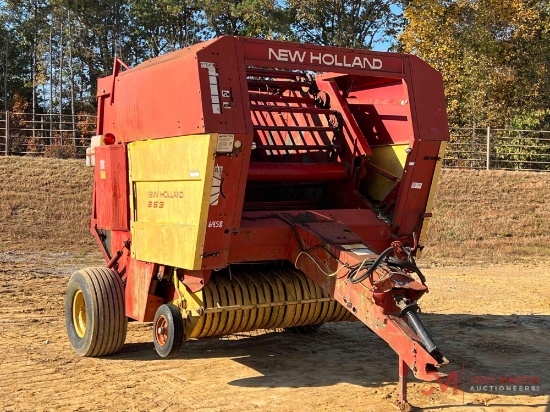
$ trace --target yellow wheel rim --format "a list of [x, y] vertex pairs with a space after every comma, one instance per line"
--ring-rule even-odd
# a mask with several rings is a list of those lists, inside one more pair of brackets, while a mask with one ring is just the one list
[[75, 294], [73, 300], [73, 323], [77, 334], [80, 338], [84, 337], [86, 330], [86, 307], [85, 303], [84, 296], [81, 290], [78, 290]]

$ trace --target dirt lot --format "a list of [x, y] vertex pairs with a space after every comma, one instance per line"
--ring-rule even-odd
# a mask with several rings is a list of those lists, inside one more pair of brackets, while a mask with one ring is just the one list
[[[0, 256], [0, 348], [0, 411], [90, 410], [159, 411], [182, 410], [211, 411], [286, 411], [305, 410], [380, 411], [397, 410], [397, 358], [385, 343], [358, 323], [326, 325], [315, 335], [296, 335], [283, 332], [261, 332], [226, 338], [189, 342], [175, 360], [160, 360], [155, 353], [151, 340], [150, 324], [131, 323], [126, 344], [121, 353], [107, 358], [81, 358], [72, 351], [65, 334], [63, 315], [64, 288], [70, 274], [80, 267], [101, 264], [97, 254], [4, 252]], [[453, 395], [451, 386], [444, 394], [437, 386], [414, 381], [409, 387], [410, 403], [420, 410], [484, 411], [547, 410], [550, 391], [550, 273], [546, 265], [522, 265], [425, 268], [432, 290], [422, 301], [423, 318], [441, 349], [451, 362], [447, 371], [457, 370], [459, 392]], [[529, 394], [471, 390], [470, 380], [501, 376], [533, 376], [540, 381], [538, 390]], [[420, 391], [436, 386], [436, 390], [429, 397]]]
[[[397, 357], [382, 340], [358, 323], [326, 325], [313, 335], [295, 335], [283, 332], [260, 332], [227, 338], [188, 342], [176, 360], [160, 360], [154, 351], [150, 324], [130, 323], [127, 343], [120, 354], [103, 359], [79, 358], [72, 350], [66, 337], [63, 315], [64, 290], [70, 274], [81, 267], [103, 265], [88, 229], [90, 209], [91, 169], [82, 166], [82, 161], [29, 158], [0, 157], [0, 411], [177, 411], [319, 411], [397, 411]], [[409, 387], [409, 400], [418, 410], [485, 411], [544, 411], [549, 407], [550, 375], [550, 192], [547, 173], [445, 170], [440, 181], [426, 252], [421, 260], [431, 291], [421, 301], [424, 321], [450, 363], [447, 370], [457, 378], [459, 391], [454, 395], [452, 386], [444, 393], [439, 386], [414, 381]], [[529, 392], [492, 392], [477, 382], [503, 376], [532, 377], [539, 382], [537, 391]], [[421, 393], [434, 387], [434, 392], [428, 396]]]

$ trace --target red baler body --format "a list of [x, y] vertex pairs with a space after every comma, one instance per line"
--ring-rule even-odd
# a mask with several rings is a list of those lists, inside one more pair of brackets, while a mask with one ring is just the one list
[[113, 74], [98, 81], [98, 135], [113, 137], [116, 143], [95, 148], [96, 170], [91, 228], [108, 262], [126, 281], [125, 303], [127, 316], [142, 321], [151, 321], [160, 304], [174, 300], [174, 290], [155, 288], [157, 276], [169, 269], [165, 261], [145, 262], [131, 257], [132, 240], [127, 145], [132, 142], [201, 134], [219, 134], [214, 163], [221, 172], [209, 208], [200, 269], [173, 268], [190, 292], [202, 290], [217, 270], [236, 264], [271, 261], [289, 261], [387, 342], [420, 379], [432, 380], [442, 359], [434, 359], [401, 315], [395, 296], [400, 295], [414, 303], [427, 289], [406, 270], [398, 271], [382, 265], [361, 283], [350, 282], [349, 269], [393, 246], [397, 255], [416, 255], [423, 246], [423, 237], [443, 148], [449, 136], [441, 75], [415, 56], [232, 37], [222, 37], [150, 60], [126, 71], [117, 60]]

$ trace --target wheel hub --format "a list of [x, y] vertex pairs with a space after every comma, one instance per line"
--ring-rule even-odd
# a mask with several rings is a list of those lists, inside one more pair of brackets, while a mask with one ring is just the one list
[[72, 313], [73, 319], [73, 323], [77, 334], [80, 338], [84, 337], [86, 330], [86, 308], [84, 296], [82, 290], [78, 290], [75, 294], [73, 300], [73, 309]]
[[156, 340], [160, 346], [164, 346], [166, 344], [168, 337], [168, 321], [166, 317], [164, 316], [159, 316], [156, 322], [154, 330], [155, 330], [155, 336]]

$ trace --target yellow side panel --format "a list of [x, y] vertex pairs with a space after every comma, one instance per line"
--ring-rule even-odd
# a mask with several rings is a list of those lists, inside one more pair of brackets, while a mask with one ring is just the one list
[[132, 246], [132, 257], [139, 260], [163, 264], [185, 269], [198, 270], [201, 266], [214, 164], [217, 134], [206, 134], [133, 142], [128, 145], [130, 177], [130, 194]]
[[[405, 150], [409, 147], [408, 143], [403, 145], [373, 146], [372, 149], [373, 154], [371, 161], [374, 165], [378, 166], [397, 177], [401, 178], [404, 169], [407, 156], [407, 152]], [[367, 191], [372, 198], [377, 200], [381, 200], [385, 198], [397, 184], [399, 182], [393, 182], [379, 174], [373, 173]]]

